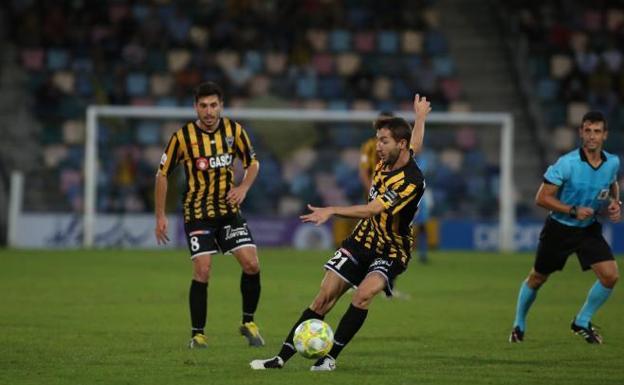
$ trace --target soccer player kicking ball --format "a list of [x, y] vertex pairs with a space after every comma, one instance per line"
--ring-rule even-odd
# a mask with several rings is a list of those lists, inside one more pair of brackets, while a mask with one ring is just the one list
[[618, 268], [610, 248], [602, 235], [602, 226], [597, 220], [598, 215], [604, 215], [614, 223], [621, 219], [621, 206], [617, 176], [620, 163], [619, 158], [602, 150], [608, 132], [606, 120], [600, 112], [588, 112], [583, 118], [579, 130], [582, 146], [559, 158], [555, 164], [549, 167], [544, 175], [544, 180], [536, 196], [536, 203], [551, 211], [540, 234], [540, 238], [534, 265], [527, 278], [522, 284], [518, 296], [515, 321], [509, 338], [510, 342], [522, 342], [526, 331], [525, 318], [536, 297], [538, 289], [545, 283], [551, 273], [563, 269], [569, 255], [576, 252], [583, 271], [592, 268], [598, 279], [591, 288], [584, 304], [572, 321], [571, 328], [574, 333], [583, 337], [588, 343], [597, 344], [602, 343], [602, 338], [592, 326], [591, 319], [595, 313], [608, 299], [618, 279]]
[[431, 109], [429, 101], [416, 95], [414, 101], [415, 122], [413, 128], [401, 117], [378, 119], [375, 123], [377, 139], [376, 147], [380, 160], [375, 169], [368, 204], [343, 207], [318, 207], [308, 206], [311, 212], [301, 217], [304, 222], [323, 224], [333, 215], [360, 219], [352, 233], [343, 241], [342, 245], [324, 266], [326, 270], [319, 292], [310, 306], [304, 310], [301, 316], [293, 325], [278, 354], [273, 358], [254, 360], [249, 365], [254, 369], [268, 369], [281, 368], [294, 355], [293, 336], [295, 328], [302, 322], [309, 319], [323, 319], [343, 294], [351, 287], [357, 287], [353, 294], [351, 304], [343, 316], [336, 330], [333, 347], [327, 355], [321, 358], [311, 367], [311, 371], [330, 371], [335, 369], [335, 362], [341, 352], [362, 326], [373, 298], [382, 291], [391, 296], [395, 278], [405, 270], [410, 257], [411, 236], [410, 225], [424, 191], [425, 185], [423, 175], [413, 159], [413, 154], [421, 151], [423, 141], [425, 120]]

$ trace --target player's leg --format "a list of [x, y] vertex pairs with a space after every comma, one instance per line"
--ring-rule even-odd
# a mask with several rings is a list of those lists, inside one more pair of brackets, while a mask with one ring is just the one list
[[569, 255], [577, 249], [578, 241], [576, 237], [569, 235], [572, 229], [548, 217], [541, 232], [535, 259], [534, 265], [526, 280], [522, 282], [517, 299], [515, 316], [512, 331], [509, 337], [509, 342], [519, 342], [523, 341], [526, 328], [526, 317], [532, 305], [535, 300], [539, 289], [553, 272], [563, 269]]
[[189, 348], [202, 348], [207, 347], [207, 340], [204, 332], [204, 328], [206, 323], [207, 311], [208, 282], [210, 277], [212, 255], [218, 251], [215, 241], [214, 229], [205, 223], [201, 222], [185, 223], [185, 230], [187, 237], [187, 242], [191, 256], [193, 271], [193, 275], [191, 285], [189, 291], [189, 306], [190, 310], [192, 331], [191, 339], [189, 343]]
[[263, 369], [282, 368], [285, 363], [296, 353], [294, 346], [293, 339], [295, 330], [299, 324], [309, 319], [324, 319], [325, 314], [329, 312], [336, 302], [352, 285], [346, 281], [335, 272], [331, 270], [327, 270], [323, 279], [318, 293], [310, 306], [304, 310], [298, 320], [294, 323], [284, 341], [280, 350], [276, 356], [272, 358], [263, 360], [254, 360], [249, 365], [254, 369]]
[[610, 295], [619, 278], [618, 268], [615, 261], [604, 261], [592, 265], [591, 267], [598, 279], [590, 289], [585, 303], [576, 317], [575, 322], [578, 326], [588, 327], [592, 317], [599, 308], [606, 302]]
[[386, 278], [380, 273], [376, 272], [369, 273], [355, 291], [351, 303], [349, 307], [341, 319], [334, 335], [334, 343], [330, 351], [326, 357], [320, 358], [310, 370], [319, 371], [333, 370], [335, 367], [335, 361], [345, 346], [349, 343], [365, 322], [368, 313], [368, 309], [374, 297], [378, 294], [383, 291], [387, 284]]
[[242, 322], [240, 328], [241, 334], [247, 338], [251, 346], [264, 346], [264, 341], [254, 320], [254, 315], [258, 305], [261, 291], [259, 262], [256, 247], [252, 245], [247, 245], [234, 249], [232, 253], [240, 264], [242, 270], [240, 282], [240, 289], [242, 297]]
[[349, 307], [341, 319], [334, 335], [334, 343], [329, 353], [325, 356], [319, 359], [311, 368], [312, 371], [330, 371], [336, 368], [335, 362], [341, 352], [344, 348], [361, 328], [365, 321], [368, 313], [368, 309], [374, 297], [384, 290], [387, 296], [393, 296], [393, 289], [396, 278], [405, 270], [405, 266], [396, 259], [390, 259], [379, 257], [374, 260], [369, 266], [367, 274], [354, 292], [351, 303]]
[[538, 289], [546, 282], [548, 275], [539, 273], [533, 268], [530, 272], [526, 280], [523, 281], [519, 290], [517, 300], [515, 317], [513, 325], [513, 329], [509, 338], [509, 342], [519, 342], [523, 341], [524, 333], [526, 329], [526, 319], [528, 312], [536, 297]]
[[207, 313], [207, 289], [210, 276], [212, 253], [205, 253], [194, 256], [192, 260], [193, 266], [193, 277], [189, 291], [189, 304], [191, 319], [191, 339], [189, 343], [189, 348], [200, 348], [207, 347], [207, 340], [204, 333], [204, 328], [206, 323]]
[[571, 329], [577, 334], [583, 336], [586, 341], [590, 343], [601, 343], [602, 339], [592, 326], [591, 321], [592, 317], [602, 305], [606, 302], [610, 295], [619, 278], [618, 266], [614, 259], [610, 248], [599, 231], [596, 226], [596, 230], [592, 229], [588, 229], [590, 236], [579, 251], [578, 254], [583, 270], [587, 270], [589, 266], [594, 272], [598, 278], [589, 291], [585, 302], [571, 324]]

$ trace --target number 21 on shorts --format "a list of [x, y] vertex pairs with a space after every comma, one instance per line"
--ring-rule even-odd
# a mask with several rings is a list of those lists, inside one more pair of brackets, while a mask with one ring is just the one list
[[332, 258], [327, 262], [328, 264], [333, 266], [335, 269], [339, 270], [346, 261], [347, 261], [348, 257], [343, 255], [341, 251], [337, 250]]

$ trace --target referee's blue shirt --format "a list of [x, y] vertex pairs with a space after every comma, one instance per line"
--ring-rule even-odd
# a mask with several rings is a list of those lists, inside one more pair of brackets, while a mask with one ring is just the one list
[[544, 182], [558, 186], [557, 198], [565, 204], [573, 206], [594, 208], [594, 216], [582, 221], [570, 217], [567, 213], [551, 212], [551, 217], [565, 225], [579, 227], [586, 227], [595, 222], [596, 216], [608, 206], [610, 198], [610, 187], [616, 180], [620, 164], [619, 157], [605, 151], [601, 152], [602, 162], [596, 169], [590, 164], [583, 150], [579, 148], [560, 157], [554, 165], [549, 166], [544, 176]]

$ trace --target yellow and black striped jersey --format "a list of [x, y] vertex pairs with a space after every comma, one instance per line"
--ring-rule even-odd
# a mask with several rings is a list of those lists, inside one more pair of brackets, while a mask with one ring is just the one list
[[221, 118], [218, 127], [214, 132], [210, 133], [199, 128], [195, 122], [190, 122], [179, 129], [173, 134], [162, 156], [159, 168], [161, 174], [168, 176], [177, 165], [183, 163], [186, 179], [186, 189], [183, 195], [183, 209], [185, 222], [214, 219], [232, 215], [239, 211], [239, 207], [228, 202], [226, 198], [227, 194], [233, 186], [234, 172], [233, 168], [234, 158], [238, 157], [241, 161], [244, 168], [249, 167], [253, 162], [257, 162], [256, 155], [246, 132], [240, 124], [227, 118]]
[[367, 174], [372, 176], [375, 170], [377, 162], [379, 161], [376, 149], [377, 137], [368, 139], [361, 147], [360, 152], [360, 169], [366, 170], [369, 173]]
[[406, 265], [410, 258], [411, 243], [413, 242], [410, 226], [425, 188], [424, 176], [414, 160], [410, 157], [408, 164], [399, 169], [391, 171], [384, 171], [382, 161], [377, 164], [374, 172], [372, 185], [369, 195], [369, 202], [376, 199], [382, 203], [384, 210], [379, 214], [372, 217], [360, 220], [349, 237], [349, 241], [355, 242], [361, 247], [370, 250], [376, 254], [391, 258], [397, 258]]

